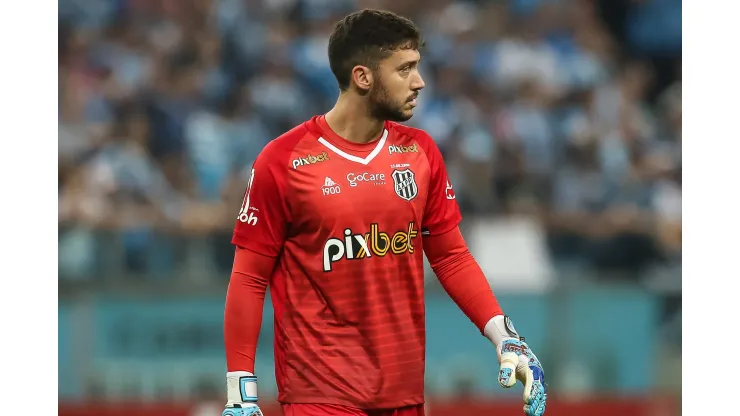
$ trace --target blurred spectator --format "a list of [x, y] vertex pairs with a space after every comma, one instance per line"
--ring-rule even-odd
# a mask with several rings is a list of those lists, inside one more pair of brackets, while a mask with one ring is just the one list
[[[433, 0], [420, 7], [415, 1], [262, 0], [102, 1], [60, 1], [60, 64], [59, 142], [60, 174], [60, 248], [65, 254], [63, 275], [90, 274], [101, 257], [92, 254], [109, 246], [96, 244], [103, 230], [119, 239], [126, 270], [151, 272], [154, 258], [171, 258], [157, 267], [166, 275], [174, 273], [185, 258], [224, 269], [230, 267], [230, 230], [252, 161], [268, 141], [313, 115], [326, 111], [339, 93], [326, 59], [328, 36], [336, 20], [357, 7], [385, 7], [408, 15], [422, 26], [427, 42], [422, 66], [427, 85], [411, 124], [428, 130], [443, 151], [462, 211], [476, 215], [526, 215], [547, 227], [552, 258], [602, 270], [627, 272], [634, 278], [656, 262], [681, 261], [681, 97], [680, 52], [680, 5], [673, 0], [625, 1], [550, 0], [494, 2], [455, 0]], [[198, 238], [206, 238], [195, 248], [182, 248]]]
[[235, 90], [222, 97], [215, 110], [203, 109], [192, 114], [186, 122], [185, 131], [188, 157], [196, 183], [196, 197], [206, 200], [219, 200], [229, 177], [250, 167], [264, 145], [271, 139], [264, 122], [252, 113], [250, 99], [240, 90]]

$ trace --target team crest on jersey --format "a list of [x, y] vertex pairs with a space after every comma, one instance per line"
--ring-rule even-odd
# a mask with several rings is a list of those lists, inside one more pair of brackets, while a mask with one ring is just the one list
[[402, 170], [396, 169], [393, 171], [392, 176], [394, 184], [394, 190], [399, 197], [405, 200], [410, 201], [416, 197], [418, 193], [418, 187], [415, 181], [415, 176], [414, 172], [407, 168]]

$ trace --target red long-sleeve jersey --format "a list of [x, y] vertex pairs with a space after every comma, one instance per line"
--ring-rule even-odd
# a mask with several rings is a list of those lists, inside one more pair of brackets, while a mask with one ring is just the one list
[[321, 117], [315, 117], [267, 145], [255, 162], [232, 239], [239, 248], [226, 306], [226, 335], [227, 363], [230, 371], [251, 370], [266, 282], [270, 284], [275, 316], [275, 356], [279, 401], [286, 403], [330, 403], [366, 409], [399, 407], [423, 403], [425, 338], [423, 252], [425, 251], [446, 290], [480, 330], [492, 316], [502, 313], [482, 273], [465, 246], [457, 228], [461, 216], [438, 148], [425, 132], [388, 121], [380, 138], [368, 144], [355, 144], [336, 135]]

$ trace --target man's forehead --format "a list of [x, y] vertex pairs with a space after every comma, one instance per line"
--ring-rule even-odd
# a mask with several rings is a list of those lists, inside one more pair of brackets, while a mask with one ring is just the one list
[[414, 62], [420, 60], [420, 53], [417, 49], [405, 48], [403, 49], [399, 49], [394, 52], [386, 59], [394, 64], [400, 64], [406, 62]]

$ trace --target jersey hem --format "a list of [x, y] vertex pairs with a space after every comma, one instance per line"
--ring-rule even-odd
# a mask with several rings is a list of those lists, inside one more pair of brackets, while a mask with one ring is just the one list
[[343, 399], [311, 396], [295, 396], [283, 399], [277, 399], [281, 405], [286, 404], [323, 404], [343, 406], [364, 410], [396, 409], [411, 406], [415, 406], [424, 404], [424, 394], [407, 399], [401, 400], [391, 400], [378, 402], [374, 401], [371, 403], [359, 403]]

